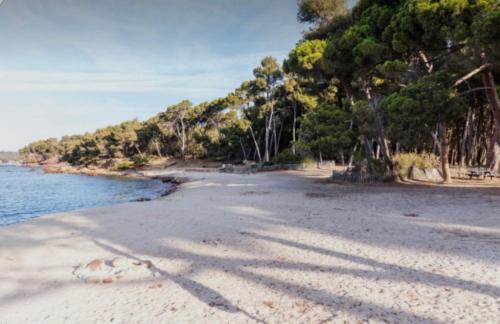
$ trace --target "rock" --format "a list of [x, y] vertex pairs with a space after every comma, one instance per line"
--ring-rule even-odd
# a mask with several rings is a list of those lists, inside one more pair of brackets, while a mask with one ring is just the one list
[[104, 262], [102, 260], [96, 259], [88, 263], [86, 267], [92, 272], [94, 272], [101, 269], [102, 266]]
[[167, 196], [171, 194], [177, 190], [177, 186], [176, 185], [172, 185], [161, 194], [161, 197], [163, 197]]
[[235, 172], [235, 166], [230, 164], [223, 164], [219, 170], [222, 172], [233, 173]]
[[231, 173], [236, 173], [243, 174], [250, 173], [254, 172], [253, 165], [251, 164], [238, 165], [230, 164], [224, 164], [218, 169], [220, 172]]
[[180, 185], [184, 183], [188, 182], [188, 178], [186, 177], [175, 177], [171, 182], [171, 183], [176, 185]]
[[410, 179], [418, 181], [431, 182], [440, 182], [444, 180], [438, 170], [434, 168], [422, 169], [414, 167], [412, 167], [410, 173]]
[[158, 176], [154, 176], [153, 179], [162, 181], [164, 183], [168, 183], [172, 182], [175, 178], [174, 176], [164, 175], [160, 175]]
[[440, 173], [436, 168], [430, 168], [424, 170], [427, 177], [430, 181], [440, 182], [443, 181], [443, 178]]
[[153, 200], [149, 198], [140, 198], [134, 201], [139, 202], [147, 202]]

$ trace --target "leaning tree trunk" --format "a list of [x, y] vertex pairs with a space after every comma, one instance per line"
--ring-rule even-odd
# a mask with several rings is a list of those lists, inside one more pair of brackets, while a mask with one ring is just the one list
[[163, 157], [161, 151], [160, 146], [159, 148], [159, 144], [157, 140], [155, 140], [154, 143], [158, 156], [161, 158]]
[[137, 152], [141, 158], [144, 158], [144, 156], [142, 152], [137, 144], [134, 145], [134, 146]]
[[[496, 173], [500, 173], [500, 100], [497, 93], [496, 88], [495, 82], [492, 71], [492, 66], [485, 70], [482, 76], [482, 80], [485, 87], [486, 96], [492, 111], [495, 123], [495, 130], [492, 137], [489, 148], [487, 161], [487, 165], [489, 169]], [[483, 64], [486, 64], [486, 57], [484, 53], [482, 55]]]
[[448, 127], [446, 123], [440, 123], [439, 125], [439, 129], [441, 144], [441, 165], [443, 178], [443, 182], [446, 183], [451, 183], [451, 177], [449, 165], [449, 146], [448, 131]]
[[346, 169], [351, 170], [352, 168], [352, 166], [354, 161], [354, 157], [358, 147], [358, 143], [356, 143], [351, 153], [348, 164], [348, 168]]
[[262, 163], [262, 158], [260, 150], [259, 145], [255, 137], [255, 135], [252, 127], [251, 126], [249, 127], [251, 134], [252, 138], [254, 142], [255, 148], [255, 152], [257, 155], [260, 163], [261, 161]]

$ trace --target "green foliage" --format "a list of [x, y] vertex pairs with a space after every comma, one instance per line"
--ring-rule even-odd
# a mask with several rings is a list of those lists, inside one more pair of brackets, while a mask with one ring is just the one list
[[[21, 150], [24, 157], [38, 162], [57, 157], [74, 165], [109, 164], [121, 159], [114, 167], [127, 168], [144, 166], [150, 158], [166, 156], [180, 158], [207, 158], [224, 161], [262, 160], [286, 163], [303, 160], [302, 156], [347, 161], [353, 158], [371, 172], [386, 174], [392, 152], [429, 152], [436, 149], [439, 136], [452, 140], [455, 152], [469, 151], [477, 155], [480, 161], [495, 124], [492, 115], [487, 111], [480, 73], [459, 84], [454, 83], [487, 60], [496, 79], [500, 60], [500, 6], [497, 0], [361, 0], [348, 12], [343, 1], [323, 0], [300, 0], [298, 16], [300, 21], [310, 23], [312, 27], [290, 52], [282, 67], [274, 57], [265, 57], [253, 71], [253, 77], [225, 97], [194, 105], [187, 100], [171, 106], [164, 111], [144, 122], [134, 120], [96, 130], [92, 133], [34, 142]], [[474, 142], [465, 129], [466, 107], [474, 118]], [[400, 156], [395, 158], [398, 165], [419, 164], [419, 159]], [[450, 126], [444, 134], [436, 134], [437, 124]], [[464, 141], [473, 142], [474, 148], [463, 148]]]
[[133, 164], [134, 168], [138, 168], [146, 166], [149, 163], [150, 159], [149, 157], [145, 156], [136, 155], [132, 157], [131, 160]]
[[500, 62], [500, 27], [500, 5], [497, 1], [497, 6], [491, 10], [485, 10], [475, 17], [472, 26], [472, 36], [471, 40], [474, 45], [485, 50], [490, 58], [494, 60], [496, 63]]
[[275, 157], [274, 162], [281, 164], [298, 164], [303, 162], [303, 158], [299, 155], [294, 154], [291, 149], [287, 148], [289, 149], [285, 149], [282, 151]]
[[454, 91], [450, 89], [450, 76], [444, 73], [437, 73], [429, 76], [426, 76], [395, 93], [390, 95], [381, 102], [381, 106], [384, 111], [388, 121], [388, 134], [390, 138], [401, 143], [406, 150], [411, 150], [424, 147], [431, 150], [433, 143], [431, 135], [432, 127], [438, 123], [443, 122], [451, 124], [463, 117], [465, 112], [465, 105], [462, 98], [456, 95]]
[[114, 170], [120, 171], [124, 171], [129, 170], [134, 168], [135, 166], [134, 162], [127, 160], [123, 160], [125, 161], [121, 161], [114, 164], [112, 168]]
[[323, 25], [331, 22], [335, 16], [345, 14], [346, 10], [346, 5], [345, 0], [300, 0], [298, 4], [299, 8], [297, 17], [300, 22], [314, 23]]
[[315, 69], [319, 69], [321, 67], [321, 63], [327, 44], [326, 40], [314, 39], [316, 40], [308, 40], [301, 43], [293, 50], [290, 53], [288, 58], [285, 62], [285, 70], [290, 71], [299, 71], [304, 72], [311, 71]]
[[325, 158], [337, 158], [337, 154], [342, 151], [347, 152], [355, 140], [355, 135], [353, 130], [349, 128], [350, 122], [350, 114], [339, 107], [326, 105], [321, 105], [305, 115], [302, 120], [300, 134], [300, 147], [304, 149], [308, 152], [317, 157], [321, 154]]
[[40, 162], [52, 158], [56, 157], [60, 154], [60, 150], [57, 138], [49, 138], [49, 139], [37, 141], [32, 143], [25, 147], [20, 150], [20, 154], [27, 156], [31, 155], [31, 159]]

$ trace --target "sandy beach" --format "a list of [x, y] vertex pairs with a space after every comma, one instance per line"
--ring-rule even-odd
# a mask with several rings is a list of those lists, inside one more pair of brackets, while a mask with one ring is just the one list
[[[392, 185], [357, 186], [328, 183], [324, 173], [315, 171], [262, 173], [247, 175], [177, 171], [176, 175], [189, 178], [174, 194], [155, 201], [114, 206], [48, 216], [0, 229], [0, 323], [345, 323], [496, 323], [500, 316], [500, 188], [475, 188]], [[129, 270], [110, 274], [105, 283], [93, 283], [89, 264], [93, 261], [112, 262]], [[95, 272], [115, 269], [110, 264]]]

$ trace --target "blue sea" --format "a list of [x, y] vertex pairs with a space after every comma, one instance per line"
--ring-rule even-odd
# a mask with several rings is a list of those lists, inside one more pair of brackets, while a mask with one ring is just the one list
[[40, 169], [33, 169], [10, 165], [0, 164], [0, 226], [18, 223], [36, 217], [48, 214], [135, 201], [145, 198], [154, 199], [160, 196], [166, 189], [166, 184], [156, 180], [142, 180], [105, 177], [93, 177], [82, 175], [58, 174], [46, 174]]

